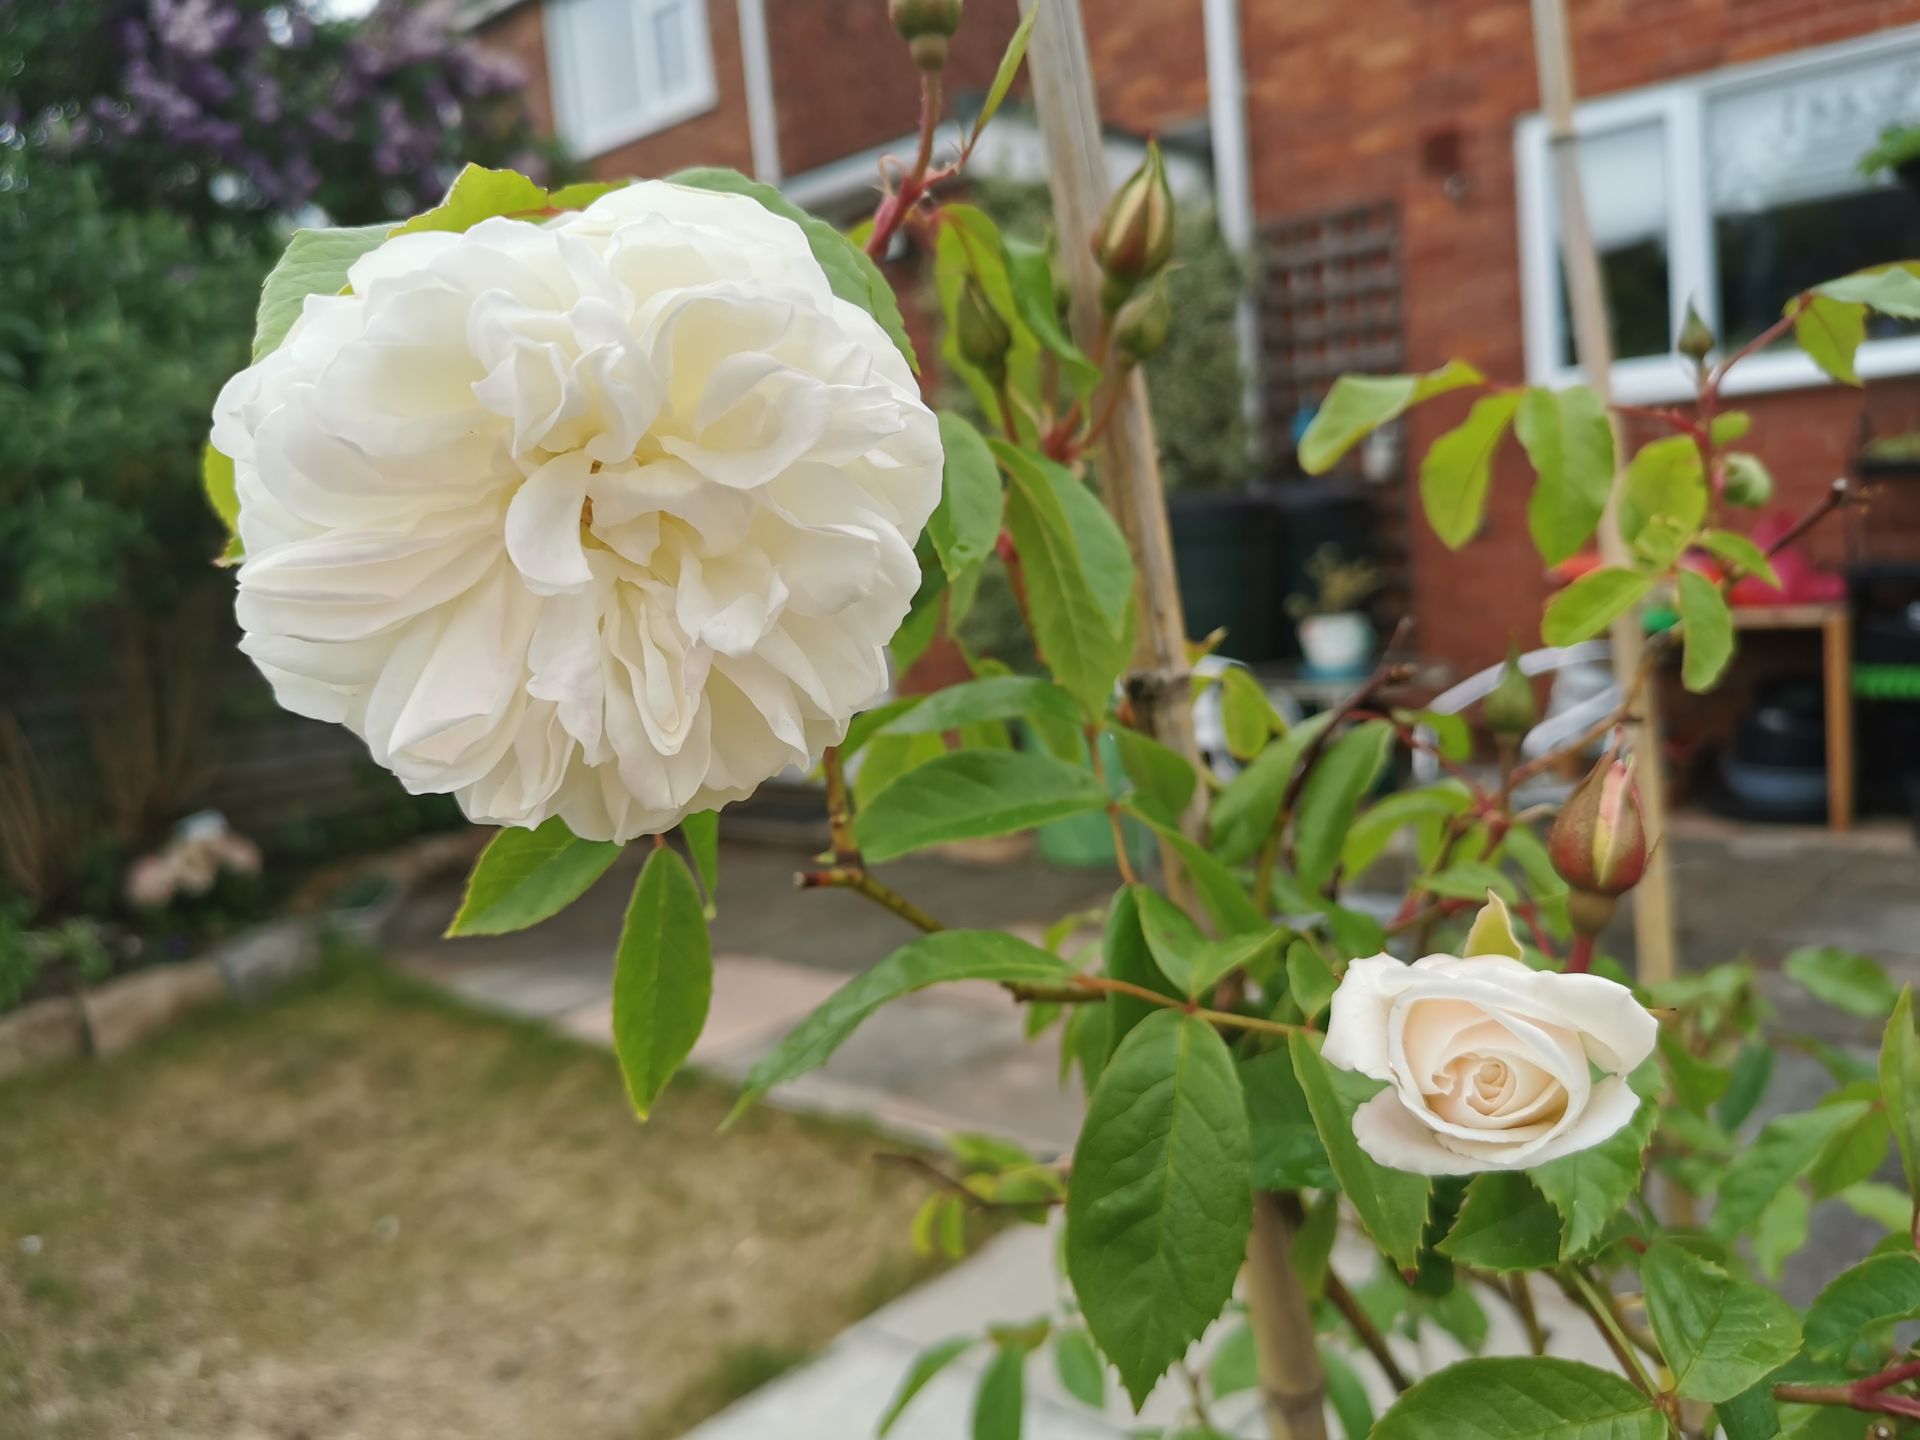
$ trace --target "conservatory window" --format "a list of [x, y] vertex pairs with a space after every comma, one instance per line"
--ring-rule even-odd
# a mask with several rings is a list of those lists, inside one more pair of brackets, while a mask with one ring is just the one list
[[[1787, 298], [1810, 285], [1870, 265], [1920, 255], [1920, 199], [1891, 177], [1863, 177], [1858, 164], [1887, 126], [1920, 121], [1920, 28], [1909, 29], [1591, 102], [1576, 117], [1583, 190], [1611, 302], [1616, 358], [1614, 386], [1620, 400], [1641, 403], [1679, 399], [1692, 392], [1689, 368], [1671, 349], [1688, 302], [1695, 304], [1728, 346], [1739, 346], [1773, 322]], [[1516, 137], [1529, 373], [1537, 381], [1568, 384], [1576, 377], [1545, 122], [1536, 115], [1522, 121]], [[1858, 360], [1863, 377], [1920, 371], [1920, 329], [1875, 318]], [[1736, 392], [1822, 383], [1822, 376], [1788, 341], [1734, 370], [1728, 388]]]
[[591, 156], [711, 109], [716, 100], [705, 0], [549, 0], [546, 10], [551, 81], [560, 136], [577, 156]]

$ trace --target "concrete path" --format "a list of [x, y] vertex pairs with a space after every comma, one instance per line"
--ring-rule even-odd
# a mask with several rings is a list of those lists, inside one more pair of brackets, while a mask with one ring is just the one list
[[[1901, 980], [1920, 980], [1920, 866], [1904, 834], [1883, 832], [1835, 846], [1822, 833], [1720, 830], [1708, 825], [1674, 839], [1676, 877], [1682, 879], [1681, 941], [1692, 968], [1751, 954], [1766, 970], [1767, 989], [1835, 1042], [1870, 1049], [1870, 1028], [1807, 1005], [1775, 967], [1798, 944], [1842, 944], [1877, 956]], [[959, 984], [920, 994], [881, 1010], [820, 1070], [774, 1092], [769, 1103], [858, 1119], [903, 1136], [932, 1141], [958, 1130], [993, 1131], [1048, 1156], [1070, 1149], [1082, 1109], [1081, 1095], [1060, 1085], [1055, 1043], [1023, 1041], [1018, 1010], [995, 986]], [[729, 845], [722, 859], [712, 1013], [692, 1063], [735, 1081], [792, 1026], [849, 977], [880, 959], [915, 933], [890, 914], [846, 892], [793, 890], [791, 876], [806, 855], [778, 848]], [[914, 1355], [936, 1341], [1060, 1311], [1054, 1234], [1024, 1226], [999, 1237], [974, 1258], [853, 1327], [813, 1363], [759, 1391], [692, 1432], [692, 1440], [857, 1440], [869, 1435]], [[538, 1019], [600, 1044], [609, 1036], [611, 950], [638, 856], [624, 860], [578, 904], [552, 922], [515, 936], [455, 941], [436, 939], [460, 896], [454, 883], [414, 896], [396, 924], [391, 945], [397, 962], [479, 1004]], [[1105, 905], [1114, 880], [1104, 873], [1059, 870], [1031, 861], [979, 867], [918, 859], [887, 868], [887, 879], [936, 916], [976, 927], [1008, 929], [1032, 939], [1058, 916]], [[1164, 1384], [1137, 1419], [1114, 1397], [1101, 1417], [1064, 1394], [1044, 1352], [1028, 1364], [1028, 1440], [1115, 1440], [1188, 1420], [1184, 1386]], [[968, 1433], [972, 1392], [990, 1352], [978, 1345], [925, 1390], [893, 1433], [905, 1440], [957, 1440]], [[1878, 1234], [1832, 1204], [1816, 1219], [1816, 1240], [1789, 1271], [1789, 1290], [1812, 1289], [1868, 1248]], [[1585, 1322], [1541, 1286], [1538, 1300], [1557, 1353], [1611, 1365]], [[1826, 1087], [1811, 1064], [1785, 1055], [1772, 1104], [1791, 1109]], [[1245, 1393], [1216, 1407], [1215, 1425], [1237, 1435], [1262, 1435], [1252, 1395]], [[1524, 1342], [1505, 1307], [1489, 1303], [1489, 1353], [1518, 1353]], [[1363, 1279], [1371, 1251], [1357, 1238], [1343, 1241], [1335, 1262], [1352, 1283]], [[1395, 1340], [1415, 1374], [1458, 1355]], [[1383, 1409], [1392, 1391], [1367, 1357], [1353, 1363]], [[1230, 1327], [1223, 1323], [1201, 1343], [1199, 1357]], [[1615, 954], [1631, 945], [1621, 924]]]

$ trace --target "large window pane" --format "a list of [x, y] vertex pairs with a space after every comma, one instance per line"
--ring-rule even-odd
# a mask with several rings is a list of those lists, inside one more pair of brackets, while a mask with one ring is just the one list
[[[1668, 180], [1664, 123], [1654, 120], [1581, 137], [1577, 143], [1583, 197], [1599, 256], [1609, 304], [1616, 359], [1669, 353], [1675, 328], [1670, 317]], [[1577, 362], [1563, 264], [1559, 276], [1562, 348], [1561, 363], [1570, 366]], [[1549, 175], [1548, 205], [1558, 252], [1558, 200]]]
[[[1920, 56], [1910, 54], [1814, 70], [1712, 96], [1705, 108], [1706, 171], [1717, 271], [1721, 330], [1726, 344], [1741, 344], [1776, 320], [1786, 299], [1808, 286], [1869, 265], [1909, 257], [1920, 247], [1920, 204], [1906, 187], [1884, 179], [1869, 181], [1858, 174], [1858, 160], [1875, 142], [1883, 127], [1920, 117]], [[1869, 334], [1883, 336], [1912, 330], [1877, 318]]]
[[690, 33], [685, 4], [670, 0], [655, 11], [653, 27], [660, 97], [665, 101], [692, 88], [693, 68], [690, 52]]
[[635, 93], [633, 65], [639, 46], [633, 0], [570, 0], [563, 13], [569, 29], [570, 53], [578, 92], [574, 104], [582, 125], [591, 130], [617, 121], [639, 109]]

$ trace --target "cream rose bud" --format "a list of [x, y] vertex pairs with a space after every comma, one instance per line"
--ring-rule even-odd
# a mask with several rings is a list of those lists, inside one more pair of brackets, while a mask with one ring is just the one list
[[1329, 1063], [1390, 1083], [1354, 1115], [1355, 1138], [1372, 1159], [1391, 1168], [1428, 1175], [1524, 1169], [1601, 1143], [1628, 1123], [1640, 1102], [1625, 1077], [1653, 1051], [1658, 1024], [1625, 987], [1597, 976], [1534, 971], [1520, 961], [1500, 955], [1428, 956], [1409, 965], [1382, 954], [1352, 962], [1333, 997], [1323, 1056]]
[[835, 296], [801, 229], [748, 198], [643, 181], [543, 223], [495, 217], [463, 233], [423, 232], [389, 239], [351, 266], [347, 294], [311, 294], [281, 347], [227, 384], [216, 405], [213, 444], [234, 461], [246, 560], [237, 574], [242, 643], [289, 710], [349, 726], [412, 792], [453, 792], [474, 821], [531, 827], [556, 814], [581, 838], [625, 840], [744, 796], [789, 766], [809, 767], [888, 683], [885, 649], [920, 581], [912, 546], [941, 493], [939, 431], [903, 358], [871, 315]]

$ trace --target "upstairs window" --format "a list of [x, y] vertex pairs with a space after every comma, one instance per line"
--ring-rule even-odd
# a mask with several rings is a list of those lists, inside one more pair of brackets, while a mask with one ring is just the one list
[[551, 84], [560, 136], [575, 156], [590, 157], [713, 108], [716, 98], [705, 0], [549, 0], [545, 8]]
[[[1920, 198], [1890, 176], [1862, 177], [1857, 165], [1887, 126], [1920, 122], [1920, 28], [1909, 29], [1589, 102], [1576, 115], [1583, 192], [1609, 294], [1616, 354], [1615, 397], [1627, 403], [1669, 402], [1692, 394], [1691, 369], [1671, 349], [1690, 299], [1728, 347], [1738, 347], [1774, 321], [1787, 298], [1808, 286], [1870, 265], [1920, 256]], [[1545, 121], [1537, 114], [1522, 121], [1515, 136], [1529, 376], [1541, 383], [1566, 384], [1577, 378]], [[1920, 330], [1876, 317], [1857, 359], [1863, 378], [1920, 371]], [[1735, 393], [1822, 383], [1822, 374], [1789, 341], [1732, 371], [1728, 389]]]

